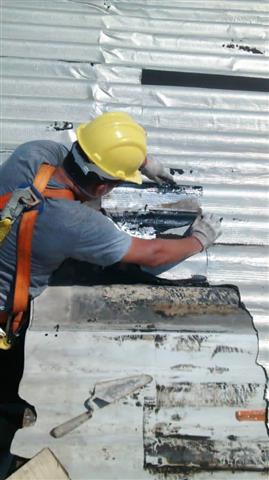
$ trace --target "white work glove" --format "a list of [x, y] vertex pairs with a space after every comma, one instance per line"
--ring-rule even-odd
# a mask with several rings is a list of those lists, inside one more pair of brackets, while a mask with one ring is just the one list
[[197, 217], [187, 232], [189, 236], [191, 235], [195, 237], [201, 244], [204, 250], [211, 246], [214, 242], [221, 234], [221, 226], [222, 218], [216, 216], [212, 214], [202, 214]]
[[158, 161], [157, 160], [147, 156], [146, 160], [146, 164], [141, 169], [142, 174], [146, 175], [148, 178], [152, 180], [161, 185], [161, 184], [166, 183], [174, 184], [176, 183], [172, 175], [170, 174], [169, 169], [163, 167], [163, 165]]

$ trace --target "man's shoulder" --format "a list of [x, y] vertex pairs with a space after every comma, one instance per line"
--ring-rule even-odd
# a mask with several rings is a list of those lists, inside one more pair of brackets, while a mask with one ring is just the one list
[[47, 163], [56, 167], [61, 166], [66, 155], [67, 155], [68, 151], [65, 146], [56, 142], [49, 140], [34, 140], [22, 144], [17, 147], [6, 161], [5, 160], [0, 170], [0, 189], [1, 187], [5, 190], [12, 190], [22, 183], [27, 183], [31, 182], [42, 163]]
[[56, 152], [66, 152], [66, 154], [68, 150], [63, 144], [50, 140], [31, 140], [33, 141], [29, 141], [22, 144], [17, 147], [14, 153], [27, 153], [35, 151], [46, 151], [51, 153]]
[[115, 227], [114, 223], [105, 216], [99, 211], [92, 208], [88, 205], [77, 200], [75, 201], [71, 201], [63, 199], [49, 201], [51, 208], [50, 213], [55, 219], [57, 216], [57, 222], [61, 223], [62, 227], [72, 230], [75, 229], [76, 232], [85, 232], [87, 235], [91, 233], [93, 229], [97, 229], [101, 232], [116, 228]]
[[[100, 212], [78, 201], [71, 201], [63, 199], [48, 199], [47, 206], [44, 210], [45, 215], [41, 216], [41, 224], [45, 221], [44, 225], [48, 227], [49, 225], [49, 235], [47, 236], [50, 242], [51, 236], [56, 235], [57, 239], [61, 238], [70, 245], [79, 244], [79, 239], [83, 239], [83, 246], [85, 240], [87, 245], [88, 244], [92, 235], [97, 229], [101, 239], [103, 235], [109, 232], [112, 227], [112, 223]], [[51, 224], [51, 220], [53, 217], [53, 224]], [[113, 224], [113, 229], [115, 228]]]

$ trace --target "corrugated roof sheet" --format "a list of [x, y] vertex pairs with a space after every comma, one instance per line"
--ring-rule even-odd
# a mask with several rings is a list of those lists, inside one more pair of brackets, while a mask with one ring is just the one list
[[[142, 68], [153, 68], [243, 76], [268, 77], [268, 1], [237, 0], [173, 2], [139, 0], [135, 1], [39, 0], [5, 0], [1, 4], [2, 27], [2, 94], [1, 163], [18, 144], [31, 139], [46, 138], [68, 142], [63, 132], [55, 132], [54, 121], [69, 121], [76, 125], [104, 111], [119, 109], [131, 113], [148, 131], [149, 151], [162, 161], [165, 165], [183, 170], [183, 174], [177, 176], [179, 183], [190, 185], [201, 185], [203, 189], [202, 207], [224, 217], [224, 230], [218, 244], [207, 252], [207, 276], [211, 283], [233, 283], [239, 286], [242, 298], [254, 319], [259, 335], [259, 350], [257, 360], [269, 373], [268, 281], [268, 97], [267, 93], [140, 85]], [[32, 332], [30, 350], [35, 352], [39, 340], [38, 333]], [[168, 273], [173, 277], [181, 274], [180, 267]], [[135, 344], [130, 349], [137, 359]], [[38, 366], [34, 376], [41, 372]]]
[[49, 5], [45, 2], [29, 2], [8, 2], [2, 6], [2, 15], [4, 19], [2, 34], [4, 39], [3, 44], [3, 48], [6, 56], [27, 58], [62, 59], [68, 61], [72, 60], [77, 61], [88, 61], [90, 57], [94, 61], [101, 61], [102, 57], [98, 45], [98, 41], [101, 24], [101, 17], [97, 10], [96, 15], [85, 8], [68, 6], [67, 12], [65, 2], [49, 2]]
[[[253, 3], [245, 2], [210, 2], [205, 5], [201, 1], [187, 2], [173, 2], [168, 5], [157, 2], [127, 2], [119, 0], [112, 3], [110, 11], [115, 15], [105, 18], [106, 31], [101, 33], [101, 43], [106, 63], [122, 63], [136, 65], [158, 66], [166, 69], [215, 72], [221, 73], [225, 72], [258, 76], [266, 76], [268, 71], [268, 61], [265, 57], [268, 52], [268, 40], [266, 28], [268, 24], [268, 10], [265, 2], [257, 2]], [[254, 49], [260, 54], [253, 54]]]

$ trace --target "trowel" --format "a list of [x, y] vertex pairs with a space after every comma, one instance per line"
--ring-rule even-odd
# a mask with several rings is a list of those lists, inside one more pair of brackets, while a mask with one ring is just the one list
[[107, 406], [145, 386], [152, 381], [152, 376], [143, 374], [142, 375], [138, 375], [126, 377], [109, 381], [97, 382], [90, 397], [84, 402], [84, 406], [86, 407], [87, 411], [57, 426], [50, 431], [50, 435], [56, 438], [60, 438], [78, 427], [92, 417], [94, 410]]

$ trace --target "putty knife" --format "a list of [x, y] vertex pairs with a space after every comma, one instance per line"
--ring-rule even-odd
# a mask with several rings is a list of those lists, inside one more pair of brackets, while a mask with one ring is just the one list
[[93, 413], [96, 408], [102, 408], [132, 393], [138, 389], [143, 387], [152, 381], [152, 377], [148, 375], [138, 375], [121, 378], [110, 381], [98, 382], [95, 386], [91, 396], [86, 400], [84, 404], [87, 409], [87, 411], [59, 425], [51, 430], [50, 435], [56, 438], [62, 437], [79, 426], [92, 417]]

